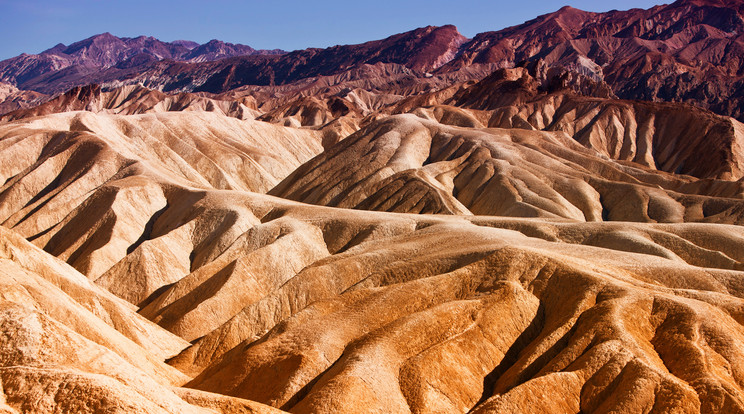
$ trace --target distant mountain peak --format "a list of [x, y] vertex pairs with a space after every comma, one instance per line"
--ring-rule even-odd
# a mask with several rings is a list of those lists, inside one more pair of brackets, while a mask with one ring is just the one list
[[187, 40], [175, 40], [170, 43], [182, 46], [183, 46], [190, 50], [194, 48], [199, 46], [199, 43], [193, 41]]

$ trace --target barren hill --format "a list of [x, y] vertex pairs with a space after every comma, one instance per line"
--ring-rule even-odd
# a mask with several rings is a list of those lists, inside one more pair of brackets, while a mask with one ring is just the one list
[[[362, 211], [311, 205], [260, 194], [321, 150], [319, 133], [209, 113], [187, 112], [139, 115], [110, 115], [75, 112], [14, 121], [0, 126], [4, 275], [2, 294], [4, 333], [0, 362], [5, 410], [111, 410], [115, 412], [272, 412], [270, 406], [297, 413], [374, 411], [389, 412], [639, 411], [732, 412], [744, 409], [739, 378], [744, 369], [742, 314], [744, 295], [739, 282], [744, 274], [744, 232], [739, 225], [584, 222], [609, 218], [668, 221], [742, 222], [741, 181], [697, 180], [609, 160], [558, 132], [452, 127], [410, 114], [383, 119], [330, 147], [319, 159], [349, 159], [356, 167], [310, 161], [318, 165], [293, 181], [307, 193], [325, 196], [321, 184], [361, 200], [372, 194], [358, 177], [377, 184], [398, 174], [400, 184], [425, 189], [434, 199], [476, 210], [477, 203], [461, 202], [468, 194], [510, 204], [513, 217], [425, 215]], [[496, 196], [493, 188], [512, 188], [520, 199]], [[412, 191], [400, 201], [417, 200]]]
[[492, 127], [565, 132], [583, 145], [611, 159], [634, 162], [654, 169], [703, 178], [738, 179], [742, 177], [744, 142], [742, 138], [742, 123], [687, 104], [620, 100], [608, 95], [602, 84], [564, 70], [550, 70], [544, 73], [538, 68], [500, 69], [478, 82], [422, 94], [404, 99], [387, 109], [392, 113], [415, 113], [425, 117], [433, 117], [442, 123], [468, 127]]
[[[403, 212], [491, 215], [525, 217], [561, 217], [584, 221], [612, 220], [673, 222], [692, 221], [707, 221], [743, 224], [742, 200], [744, 193], [742, 182], [715, 180], [700, 180], [690, 177], [660, 173], [641, 166], [611, 161], [595, 150], [585, 148], [563, 132], [542, 132], [519, 129], [473, 129], [442, 126], [437, 122], [410, 115], [399, 115], [377, 121], [324, 152], [298, 169], [271, 190], [270, 194], [303, 202], [338, 207]], [[737, 135], [735, 145], [741, 146], [742, 137]]]

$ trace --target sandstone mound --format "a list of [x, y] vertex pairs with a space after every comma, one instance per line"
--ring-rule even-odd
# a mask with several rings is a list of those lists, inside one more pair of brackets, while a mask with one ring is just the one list
[[[206, 189], [214, 188], [265, 191], [302, 162], [321, 150], [320, 133], [313, 131], [301, 131], [253, 121], [241, 121], [209, 113], [174, 113], [128, 117], [95, 115], [88, 113], [69, 113], [2, 125], [1, 179], [5, 183], [0, 189], [0, 221], [89, 276], [97, 277], [145, 241], [144, 236], [159, 228], [154, 221], [170, 207], [171, 211], [181, 209], [184, 202], [196, 203], [200, 197], [196, 192], [184, 199], [175, 185]], [[216, 243], [209, 231], [203, 231], [204, 222], [215, 219], [203, 217], [193, 221], [186, 219], [182, 237], [198, 245]], [[230, 206], [223, 220], [224, 229], [249, 226], [238, 213], [228, 213], [240, 206]], [[136, 253], [146, 255], [157, 245], [151, 242]], [[144, 284], [141, 289], [147, 294], [152, 289]], [[166, 243], [162, 249], [176, 248]]]
[[516, 129], [489, 129], [455, 128], [424, 119], [426, 112], [419, 112], [420, 117], [401, 115], [377, 121], [324, 152], [301, 167], [274, 188], [270, 194], [309, 203], [339, 207], [401, 212], [466, 214], [529, 217], [561, 217], [584, 221], [608, 220], [658, 222], [704, 221], [742, 224], [744, 208], [742, 182], [716, 180], [700, 180], [690, 177], [660, 173], [635, 165], [611, 161], [600, 153], [584, 147], [562, 132], [545, 132]]
[[64, 263], [35, 247], [10, 230], [0, 227], [0, 324], [3, 334], [0, 339], [0, 408], [12, 412], [139, 412], [146, 413], [191, 412], [197, 413], [234, 412], [229, 406], [244, 407], [243, 412], [271, 412], [270, 408], [252, 402], [205, 394], [196, 399], [183, 396], [174, 388], [187, 380], [186, 376], [165, 364], [162, 360], [187, 346], [186, 342], [151, 323], [135, 313], [135, 307], [113, 296]]
[[[291, 130], [258, 122], [240, 121], [216, 114], [200, 112], [195, 114], [179, 113], [168, 113], [127, 117], [96, 115], [88, 113], [68, 113], [4, 124], [0, 133], [3, 138], [3, 180], [38, 180], [29, 186], [39, 190], [54, 179], [75, 181], [91, 169], [109, 168], [116, 164], [108, 177], [91, 177], [102, 181], [129, 168], [202, 188], [235, 189], [258, 191], [265, 191], [301, 163], [322, 150], [320, 134], [310, 131]], [[74, 162], [70, 162], [72, 157], [80, 157]]]

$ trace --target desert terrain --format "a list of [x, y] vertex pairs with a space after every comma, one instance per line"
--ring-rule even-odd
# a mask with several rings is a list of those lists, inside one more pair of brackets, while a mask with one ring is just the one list
[[744, 413], [744, 127], [741, 109], [744, 3], [731, 0], [682, 0], [650, 9], [591, 13], [567, 7], [514, 27], [466, 38], [452, 26], [422, 28], [363, 44], [288, 52], [215, 41], [203, 45], [105, 35], [0, 62], [0, 305], [0, 413], [670, 413]]

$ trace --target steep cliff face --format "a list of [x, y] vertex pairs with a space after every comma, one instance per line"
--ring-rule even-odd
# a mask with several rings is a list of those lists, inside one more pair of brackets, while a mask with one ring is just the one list
[[484, 124], [490, 127], [517, 128], [565, 132], [582, 144], [612, 159], [630, 161], [666, 172], [691, 175], [700, 178], [721, 178], [732, 181], [741, 178], [744, 171], [744, 126], [736, 120], [688, 105], [680, 104], [621, 100], [608, 98], [604, 83], [596, 83], [582, 76], [572, 78], [570, 72], [554, 71], [542, 75], [538, 67], [531, 75], [526, 69], [500, 70], [440, 103], [474, 111], [471, 116], [478, 116], [484, 119]]

